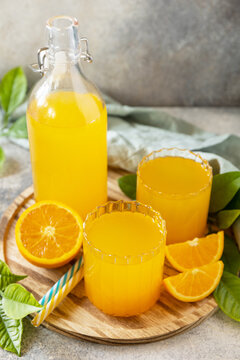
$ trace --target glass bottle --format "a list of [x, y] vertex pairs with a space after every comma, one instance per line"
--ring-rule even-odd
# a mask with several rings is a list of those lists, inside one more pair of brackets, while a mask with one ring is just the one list
[[[33, 89], [30, 97], [27, 112], [27, 122], [31, 157], [34, 192], [36, 201], [45, 200], [52, 200], [64, 203], [76, 210], [84, 219], [88, 212], [97, 206], [107, 201], [107, 116], [106, 107], [96, 87], [83, 75], [80, 65], [81, 57], [90, 62], [92, 57], [88, 54], [87, 40], [78, 37], [78, 23], [76, 19], [68, 16], [59, 16], [51, 18], [47, 21], [48, 47], [40, 49], [38, 53], [39, 69], [34, 64], [32, 68], [44, 75]], [[81, 49], [84, 43], [86, 49]]]

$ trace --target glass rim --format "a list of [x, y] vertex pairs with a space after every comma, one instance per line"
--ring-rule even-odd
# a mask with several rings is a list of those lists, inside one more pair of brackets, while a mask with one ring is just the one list
[[59, 21], [65, 21], [69, 23], [64, 25], [66, 26], [63, 26], [63, 30], [66, 30], [70, 29], [74, 26], [77, 27], [78, 25], [78, 20], [74, 17], [66, 15], [60, 15], [58, 16], [53, 16], [48, 19], [46, 23], [47, 28], [49, 29], [53, 29], [56, 31], [60, 31], [62, 30], [57, 23]]
[[[171, 148], [162, 148], [158, 150], [155, 150], [143, 157], [141, 161], [139, 162], [137, 170], [137, 179], [142, 182], [141, 183], [147, 190], [152, 192], [163, 197], [168, 198], [181, 199], [193, 197], [204, 191], [208, 188], [212, 181], [213, 174], [212, 173], [212, 168], [207, 160], [203, 159], [201, 155], [187, 149], [182, 149], [173, 147]], [[147, 159], [156, 154], [158, 154], [164, 151], [170, 151], [168, 152], [175, 151], [173, 150], [177, 151], [190, 154], [201, 161], [197, 163], [201, 163], [210, 175], [208, 183], [201, 188], [197, 191], [193, 192], [189, 192], [188, 194], [177, 194], [179, 193], [168, 194], [155, 189], [145, 183], [141, 176], [141, 168], [146, 161], [150, 161]], [[175, 155], [173, 156], [169, 155], [169, 156], [174, 157], [178, 157]], [[184, 158], [186, 158], [183, 156], [178, 156]], [[198, 162], [194, 159], [190, 159], [192, 160]]]
[[[161, 216], [159, 212], [154, 210], [151, 206], [143, 204], [138, 201], [134, 201], [118, 200], [116, 201], [109, 201], [106, 203], [97, 207], [87, 215], [85, 220], [83, 224], [83, 238], [87, 243], [97, 254], [110, 259], [116, 259], [125, 261], [128, 263], [129, 260], [134, 260], [145, 257], [150, 256], [154, 256], [158, 251], [162, 245], [166, 243], [166, 236], [167, 232], [166, 227], [166, 222]], [[90, 222], [94, 221], [95, 219], [110, 213], [113, 212], [136, 212], [140, 213], [145, 216], [149, 216], [154, 219], [154, 220], [157, 225], [162, 236], [157, 246], [146, 252], [133, 255], [118, 255], [113, 253], [111, 254], [103, 251], [97, 247], [93, 245], [91, 241], [88, 238], [86, 231], [86, 229]], [[148, 211], [147, 214], [137, 210], [140, 207]], [[115, 205], [120, 208], [112, 210], [112, 205]], [[125, 204], [128, 208], [122, 208]], [[99, 214], [99, 212], [103, 210], [107, 210]], [[135, 206], [135, 210], [131, 207]]]

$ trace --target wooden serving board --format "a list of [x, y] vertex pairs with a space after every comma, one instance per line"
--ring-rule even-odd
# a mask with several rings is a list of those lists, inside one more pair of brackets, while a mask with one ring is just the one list
[[[139, 316], [128, 318], [117, 318], [106, 315], [93, 306], [89, 301], [85, 295], [84, 288], [84, 281], [81, 281], [46, 320], [43, 325], [53, 330], [75, 338], [88, 340], [99, 343], [116, 344], [145, 343], [167, 338], [177, 334], [195, 326], [214, 313], [217, 308], [214, 298], [211, 296], [197, 303], [184, 303], [175, 299], [163, 290], [159, 300], [154, 307], [147, 312]], [[2, 217], [0, 222], [1, 252], [1, 258], [7, 262], [13, 272], [19, 274], [26, 274], [29, 276], [21, 282], [39, 300], [67, 270], [70, 265], [67, 265], [59, 269], [50, 270], [37, 267], [29, 263], [22, 257], [17, 248], [14, 234], [16, 222], [22, 212], [28, 207], [34, 203], [32, 186], [18, 196], [5, 212]], [[122, 170], [109, 170], [108, 185], [109, 199], [113, 200], [124, 199], [128, 198], [119, 190], [116, 179], [124, 173]], [[166, 262], [164, 270], [164, 277], [178, 273], [173, 269]]]

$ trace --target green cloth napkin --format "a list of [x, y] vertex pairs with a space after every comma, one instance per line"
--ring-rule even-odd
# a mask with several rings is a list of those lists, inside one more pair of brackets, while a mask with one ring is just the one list
[[108, 116], [108, 161], [111, 166], [118, 167], [125, 169], [131, 172], [135, 172], [138, 162], [146, 155], [153, 151], [165, 147], [169, 148], [174, 147], [190, 149], [196, 151], [204, 151], [203, 157], [210, 161], [215, 173], [236, 170], [240, 167], [240, 137], [230, 134], [218, 135], [204, 131], [197, 127], [181, 119], [176, 118], [159, 109], [147, 107], [133, 107], [122, 105], [110, 98], [105, 96], [105, 100], [107, 104]]

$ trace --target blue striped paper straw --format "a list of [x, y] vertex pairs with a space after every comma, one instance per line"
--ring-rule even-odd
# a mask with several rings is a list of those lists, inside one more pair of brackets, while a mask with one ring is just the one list
[[82, 264], [83, 256], [81, 256], [67, 272], [55, 283], [53, 287], [49, 289], [49, 290], [42, 298], [39, 302], [42, 305], [46, 305], [56, 294], [73, 276], [80, 268]]
[[40, 312], [38, 312], [32, 321], [33, 326], [38, 327], [54, 310], [59, 304], [72, 290], [79, 282], [83, 277], [84, 273], [82, 265], [79, 270], [67, 281], [65, 285], [59, 289], [59, 290], [44, 307]]

